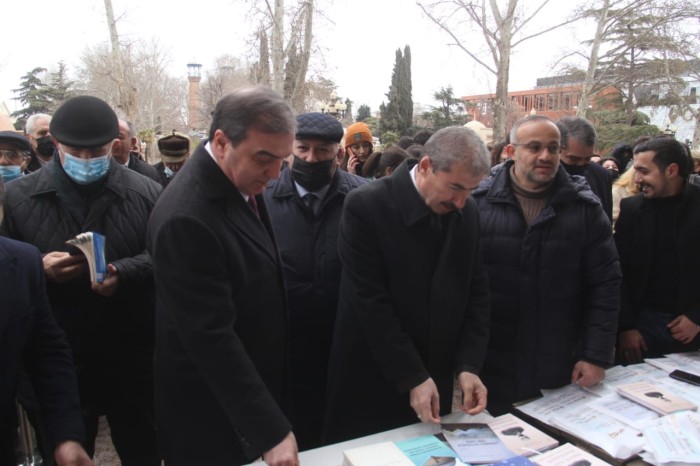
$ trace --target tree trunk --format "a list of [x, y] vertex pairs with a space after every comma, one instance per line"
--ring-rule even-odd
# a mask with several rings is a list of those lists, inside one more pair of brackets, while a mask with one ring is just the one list
[[599, 13], [598, 22], [590, 53], [588, 66], [585, 79], [582, 90], [582, 94], [576, 112], [576, 116], [585, 118], [590, 103], [594, 85], [595, 73], [598, 66], [599, 54], [600, 46], [604, 36], [607, 22], [610, 5], [610, 0], [603, 0], [603, 4]]
[[112, 50], [112, 59], [115, 73], [114, 77], [117, 83], [118, 95], [118, 106], [124, 113], [126, 119], [133, 120], [135, 116], [135, 94], [126, 83], [123, 64], [121, 56], [121, 52], [114, 14], [111, 0], [104, 0]]
[[313, 26], [313, 14], [314, 4], [313, 0], [307, 0], [304, 6], [305, 10], [304, 15], [304, 39], [302, 48], [299, 54], [300, 58], [299, 67], [294, 84], [294, 87], [291, 96], [291, 104], [294, 109], [299, 112], [303, 111], [304, 97], [306, 78], [310, 56], [313, 36], [312, 34]]
[[277, 92], [282, 95], [284, 94], [284, 66], [285, 62], [284, 51], [284, 0], [275, 0], [275, 6], [273, 14], [273, 27], [271, 37], [271, 45], [272, 51], [271, 55], [272, 63], [272, 88]]

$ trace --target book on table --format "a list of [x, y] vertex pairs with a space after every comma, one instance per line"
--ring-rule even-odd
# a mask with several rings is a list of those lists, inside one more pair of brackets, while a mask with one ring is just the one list
[[618, 392], [623, 396], [663, 415], [667, 415], [676, 412], [686, 410], [695, 411], [698, 407], [689, 401], [659, 386], [646, 382], [631, 383], [633, 384], [622, 385], [617, 387]]
[[508, 449], [494, 432], [487, 423], [459, 423], [457, 424], [442, 424], [443, 434], [449, 445], [458, 455], [463, 462], [473, 464], [489, 464], [517, 456], [517, 454]]
[[463, 466], [456, 453], [434, 435], [427, 435], [411, 439], [395, 442], [386, 442], [350, 449], [343, 452], [344, 466]]
[[91, 282], [96, 283], [103, 283], [107, 275], [107, 265], [105, 255], [105, 237], [99, 233], [93, 232], [84, 232], [65, 242], [70, 246], [69, 253], [73, 255], [81, 253], [86, 257], [89, 269]]
[[508, 449], [517, 455], [528, 456], [553, 448], [559, 445], [558, 441], [519, 418], [509, 413], [498, 417], [487, 423], [487, 424]]

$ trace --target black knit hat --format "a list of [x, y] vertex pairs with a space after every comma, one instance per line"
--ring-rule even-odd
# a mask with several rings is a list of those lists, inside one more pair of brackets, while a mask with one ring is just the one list
[[113, 109], [104, 101], [94, 96], [78, 96], [68, 100], [59, 107], [53, 115], [50, 125], [50, 133], [61, 143], [73, 147], [85, 148], [102, 146], [112, 141], [118, 136], [119, 128], [118, 118]]
[[296, 139], [311, 138], [315, 138], [330, 142], [339, 143], [344, 134], [342, 126], [338, 120], [329, 114], [325, 113], [307, 113], [296, 116], [297, 126]]
[[14, 131], [0, 131], [0, 142], [10, 143], [16, 145], [19, 149], [27, 152], [31, 151], [31, 147], [29, 141], [25, 137], [18, 133]]

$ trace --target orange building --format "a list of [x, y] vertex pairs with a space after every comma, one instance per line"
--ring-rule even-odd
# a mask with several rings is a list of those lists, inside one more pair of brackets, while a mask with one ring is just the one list
[[[568, 83], [563, 85], [552, 85], [545, 87], [540, 87], [530, 90], [509, 92], [510, 105], [508, 123], [508, 128], [519, 118], [533, 112], [543, 115], [555, 120], [565, 116], [575, 116], [582, 93], [582, 83]], [[470, 121], [478, 121], [489, 127], [493, 127], [493, 103], [495, 99], [495, 94], [485, 94], [461, 97], [467, 112], [470, 116]], [[616, 107], [613, 101], [619, 100], [620, 93], [618, 89], [608, 86], [599, 92], [591, 101], [591, 109]], [[554, 78], [538, 79], [538, 84], [542, 82], [553, 83]]]

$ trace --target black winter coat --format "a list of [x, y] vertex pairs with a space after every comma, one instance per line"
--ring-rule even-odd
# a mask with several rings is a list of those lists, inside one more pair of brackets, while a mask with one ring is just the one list
[[[615, 237], [624, 273], [622, 296], [622, 309], [620, 319], [620, 330], [627, 330], [635, 328], [638, 313], [645, 307], [643, 300], [648, 281], [653, 255], [652, 251], [655, 246], [654, 231], [656, 222], [654, 210], [640, 194], [621, 201], [620, 215], [616, 227]], [[679, 280], [677, 292], [680, 314], [684, 314], [696, 324], [700, 324], [700, 299], [697, 289], [700, 279], [700, 250], [697, 246], [698, 236], [700, 232], [700, 187], [688, 184], [685, 188], [682, 200], [674, 216], [674, 233], [679, 266], [678, 275]], [[696, 341], [694, 346], [687, 346], [686, 349], [693, 349], [698, 346]]]
[[329, 355], [338, 301], [341, 267], [338, 251], [339, 224], [344, 200], [350, 191], [367, 182], [364, 178], [337, 169], [325, 195], [315, 215], [299, 196], [289, 170], [284, 170], [278, 179], [270, 182], [264, 193], [265, 202], [269, 212], [282, 259], [289, 307], [290, 343], [291, 410], [290, 415], [300, 447], [304, 449], [319, 446], [324, 404]]
[[237, 189], [213, 160], [204, 145], [200, 145], [164, 192], [149, 221], [149, 249], [153, 257], [157, 296], [156, 315], [155, 399], [157, 428], [160, 449], [168, 465], [223, 465], [246, 464], [282, 441], [292, 429], [281, 407], [287, 391], [287, 312], [281, 264], [262, 195], [256, 197], [260, 220]]
[[346, 200], [340, 226], [339, 251], [343, 265], [338, 312], [329, 368], [326, 440], [334, 442], [385, 430], [416, 422], [415, 412], [410, 406], [409, 391], [431, 377], [439, 391], [441, 414], [450, 413], [455, 374], [466, 371], [478, 374], [484, 357], [488, 335], [489, 304], [488, 285], [481, 258], [479, 235], [479, 218], [475, 203], [470, 199], [461, 210], [442, 216], [444, 224], [440, 233], [434, 225], [435, 216], [416, 190], [409, 169], [418, 162], [410, 160], [401, 164], [392, 175], [370, 183], [351, 192]]
[[[60, 166], [57, 156], [43, 169], [7, 184], [7, 189], [2, 234], [32, 244], [43, 253], [68, 250], [65, 241], [83, 232], [94, 231], [106, 236], [106, 260], [117, 268], [120, 277], [119, 288], [112, 297], [104, 297], [92, 291], [87, 273], [67, 283], [47, 283], [50, 303], [58, 322], [65, 331], [72, 348], [79, 375], [84, 375], [94, 371], [118, 371], [122, 373], [134, 373], [141, 364], [150, 368], [154, 335], [152, 262], [146, 248], [146, 229], [148, 218], [161, 189], [158, 184], [111, 161], [108, 174], [102, 185], [89, 200], [84, 199]], [[89, 206], [85, 211], [75, 206]]]
[[481, 377], [489, 391], [489, 411], [510, 405], [514, 402], [538, 396], [540, 388], [554, 388], [570, 383], [573, 365], [581, 359], [602, 366], [612, 363], [619, 310], [619, 289], [621, 273], [610, 225], [597, 197], [591, 192], [583, 177], [570, 177], [561, 166], [556, 175], [552, 194], [546, 206], [529, 227], [526, 222], [520, 206], [510, 186], [510, 169], [514, 162], [509, 161], [494, 168], [490, 177], [484, 180], [473, 194], [479, 206], [484, 260], [489, 277], [492, 305], [489, 346]]

